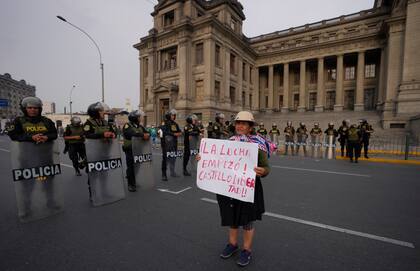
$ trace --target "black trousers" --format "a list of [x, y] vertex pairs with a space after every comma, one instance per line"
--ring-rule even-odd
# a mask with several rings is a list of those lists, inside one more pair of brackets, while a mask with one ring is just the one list
[[346, 150], [345, 155], [346, 153], [347, 158], [349, 156], [348, 151], [347, 144], [348, 146], [347, 139], [343, 138], [340, 138], [339, 140], [341, 148], [341, 155], [344, 156], [344, 150]]
[[185, 171], [187, 170], [187, 166], [190, 158], [190, 147], [187, 145], [185, 145], [183, 159], [183, 170]]
[[353, 157], [357, 160], [360, 156], [361, 148], [361, 144], [359, 142], [355, 142], [349, 141], [347, 146], [348, 152], [350, 159], [353, 159]]
[[126, 174], [129, 186], [136, 186], [136, 182], [134, 168], [134, 159], [133, 154], [131, 149], [127, 150], [124, 150], [126, 158], [126, 166], [127, 164]]
[[364, 139], [362, 142], [364, 151], [364, 155], [365, 157], [368, 156], [369, 139]]
[[82, 143], [75, 143], [73, 144], [69, 144], [68, 148], [69, 156], [69, 157], [73, 164], [73, 166], [77, 172], [79, 172], [80, 164], [79, 165], [79, 160], [85, 160], [86, 158], [86, 154], [85, 145]]

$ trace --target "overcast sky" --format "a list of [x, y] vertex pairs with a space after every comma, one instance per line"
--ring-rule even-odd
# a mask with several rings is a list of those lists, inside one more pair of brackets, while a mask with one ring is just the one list
[[[85, 110], [89, 104], [101, 99], [101, 79], [98, 53], [92, 42], [80, 32], [56, 18], [58, 14], [88, 32], [96, 41], [101, 49], [105, 71], [105, 101], [112, 107], [124, 107], [127, 98], [131, 100], [132, 107], [136, 108], [139, 103], [139, 74], [138, 51], [132, 47], [142, 37], [146, 35], [153, 24], [150, 14], [157, 0], [0, 0], [0, 74], [9, 73], [17, 80], [23, 79], [36, 87], [37, 95], [43, 100], [56, 102], [58, 112], [63, 112], [65, 105], [68, 111], [69, 94], [72, 86], [76, 85], [73, 94], [73, 111]], [[372, 8], [375, 0], [241, 0], [247, 18], [243, 28], [246, 35], [251, 37], [300, 25]]]

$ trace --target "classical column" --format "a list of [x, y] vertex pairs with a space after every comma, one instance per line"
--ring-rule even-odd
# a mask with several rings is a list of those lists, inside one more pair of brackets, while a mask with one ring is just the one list
[[324, 110], [325, 91], [324, 72], [324, 59], [325, 58], [322, 57], [318, 58], [318, 67], [317, 76], [318, 74], [317, 81], [317, 103], [315, 109], [316, 112], [323, 112]]
[[299, 99], [299, 103], [298, 112], [305, 112], [306, 110], [306, 60], [302, 60], [300, 63], [300, 84]]
[[358, 53], [357, 73], [356, 92], [356, 96], [354, 108], [354, 111], [363, 111], [364, 109], [364, 87], [365, 67], [365, 53], [366, 52], [362, 51]]
[[250, 87], [251, 81], [249, 77], [250, 71], [249, 73], [250, 67], [251, 66], [247, 63], [245, 63], [245, 74], [247, 85], [246, 83], [245, 98], [245, 106], [244, 110], [246, 110], [250, 109], [250, 100], [249, 102]]
[[233, 106], [231, 103], [230, 96], [230, 79], [231, 75], [230, 66], [230, 49], [225, 47], [224, 49], [225, 51], [225, 63], [224, 76], [224, 80], [222, 88], [224, 93], [223, 94], [224, 98], [224, 102], [226, 105]]
[[281, 112], [286, 113], [289, 111], [289, 70], [289, 63], [284, 63], [283, 68], [283, 107], [281, 108]]
[[211, 96], [215, 96], [214, 90], [215, 80], [214, 76], [215, 58], [214, 59], [215, 44], [213, 40], [209, 39], [204, 41], [204, 53], [203, 51], [204, 57], [204, 81], [203, 79], [204, 87], [204, 93], [203, 101], [209, 106], [210, 106]]
[[238, 56], [237, 59], [237, 76], [236, 95], [236, 105], [237, 103], [242, 110], [243, 110], [242, 105], [242, 101], [243, 83], [243, 59]]
[[265, 109], [268, 111], [272, 111], [273, 109], [274, 88], [274, 67], [273, 65], [269, 65], [268, 70], [268, 108]]
[[170, 103], [171, 105], [175, 104], [176, 109], [181, 109], [187, 107], [187, 94], [189, 94], [191, 90], [191, 58], [191, 40], [188, 38], [184, 38], [179, 42], [177, 60], [179, 71], [179, 87], [177, 101], [171, 101]]
[[343, 68], [343, 63], [344, 55], [342, 54], [337, 56], [336, 78], [336, 99], [334, 107], [334, 111], [342, 111], [343, 109], [343, 81], [344, 77]]
[[255, 67], [252, 69], [253, 83], [253, 103], [252, 110], [257, 111], [261, 110], [260, 109], [260, 105], [259, 101], [260, 99], [259, 79], [259, 67]]
[[383, 108], [384, 99], [385, 91], [385, 81], [386, 71], [385, 73], [386, 61], [385, 56], [386, 56], [385, 52], [385, 48], [382, 48], [381, 50], [380, 61], [379, 79], [378, 88], [378, 92], [377, 90], [378, 95], [377, 108], [378, 110], [382, 110]]

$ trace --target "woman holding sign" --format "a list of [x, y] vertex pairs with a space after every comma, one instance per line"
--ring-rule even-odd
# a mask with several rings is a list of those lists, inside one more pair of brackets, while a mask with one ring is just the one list
[[[251, 257], [251, 249], [255, 230], [254, 227], [254, 221], [262, 219], [262, 215], [265, 211], [264, 204], [263, 190], [261, 178], [267, 176], [270, 170], [268, 162], [268, 151], [266, 142], [261, 136], [251, 134], [255, 123], [252, 113], [245, 111], [238, 113], [234, 120], [235, 129], [236, 135], [230, 138], [230, 140], [254, 143], [258, 143], [258, 165], [254, 169], [256, 176], [254, 196], [254, 203], [237, 200], [221, 195], [217, 195], [217, 199], [220, 211], [222, 226], [229, 226], [229, 239], [228, 243], [220, 255], [222, 259], [227, 259], [239, 251], [238, 238], [240, 226], [243, 230], [243, 247], [240, 253], [239, 259], [236, 263], [240, 266], [246, 266], [250, 263]], [[202, 159], [198, 155], [197, 160]]]

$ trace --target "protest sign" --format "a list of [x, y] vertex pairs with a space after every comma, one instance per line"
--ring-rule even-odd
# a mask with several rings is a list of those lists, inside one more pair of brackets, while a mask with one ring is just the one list
[[201, 140], [200, 149], [200, 154], [201, 158], [197, 166], [197, 186], [201, 189], [247, 202], [254, 202], [254, 195], [256, 174], [254, 169], [257, 165], [258, 159], [258, 145], [255, 143], [211, 139], [205, 138]]

